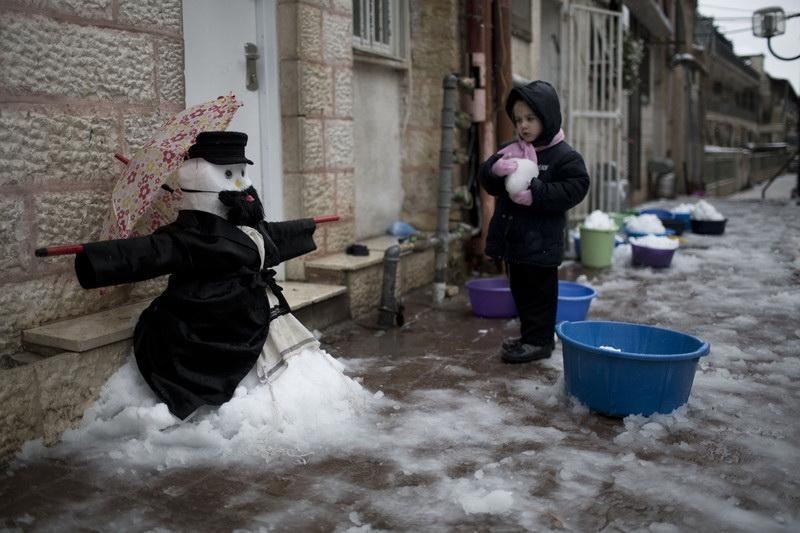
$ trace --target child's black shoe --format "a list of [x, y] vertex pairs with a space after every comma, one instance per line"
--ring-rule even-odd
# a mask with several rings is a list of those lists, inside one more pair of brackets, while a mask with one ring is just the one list
[[511, 350], [518, 346], [521, 342], [521, 337], [513, 337], [505, 339], [502, 343], [502, 348], [503, 352]]
[[554, 348], [554, 344], [550, 343], [542, 346], [521, 343], [516, 346], [511, 347], [508, 350], [504, 349], [501, 358], [506, 363], [512, 364], [529, 362], [550, 357]]

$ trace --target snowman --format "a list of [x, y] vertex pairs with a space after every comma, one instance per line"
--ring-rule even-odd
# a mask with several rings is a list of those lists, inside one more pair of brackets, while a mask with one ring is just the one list
[[280, 222], [265, 222], [262, 204], [246, 170], [253, 162], [245, 157], [247, 134], [236, 132], [201, 132], [178, 172], [178, 185], [182, 192], [182, 205], [176, 220], [145, 237], [87, 243], [75, 259], [75, 269], [80, 284], [87, 289], [150, 279], [169, 274], [168, 286], [141, 314], [134, 331], [134, 355], [141, 374], [156, 396], [180, 419], [185, 419], [204, 406], [218, 406], [230, 400], [245, 377], [265, 382], [277, 379], [292, 357], [303, 351], [325, 360], [325, 366], [337, 379], [350, 380], [341, 373], [342, 366], [320, 348], [317, 339], [293, 316], [271, 267], [314, 250], [313, 234], [317, 226], [312, 218]]

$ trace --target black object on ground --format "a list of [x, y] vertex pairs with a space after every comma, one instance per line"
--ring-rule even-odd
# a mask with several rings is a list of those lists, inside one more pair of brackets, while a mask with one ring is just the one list
[[725, 228], [726, 220], [701, 220], [691, 219], [691, 228], [693, 233], [708, 235], [723, 235]]
[[366, 245], [360, 244], [352, 244], [346, 248], [346, 254], [350, 255], [359, 256], [369, 256], [369, 251]]

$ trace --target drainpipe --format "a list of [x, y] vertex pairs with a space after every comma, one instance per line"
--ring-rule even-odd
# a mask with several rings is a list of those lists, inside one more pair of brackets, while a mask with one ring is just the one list
[[444, 92], [442, 112], [442, 131], [441, 138], [439, 188], [438, 192], [436, 237], [438, 241], [435, 256], [434, 291], [434, 304], [440, 304], [444, 300], [446, 289], [446, 274], [450, 236], [449, 231], [449, 221], [452, 191], [452, 176], [454, 141], [455, 113], [458, 78], [452, 74], [445, 77], [443, 83]]
[[496, 0], [494, 4], [493, 16], [494, 20], [492, 38], [493, 51], [494, 75], [496, 108], [496, 114], [492, 117], [495, 123], [495, 137], [502, 142], [515, 138], [515, 134], [513, 124], [505, 111], [505, 100], [513, 86], [511, 49], [512, 45], [511, 0]]
[[[475, 107], [478, 116], [473, 116], [473, 121], [478, 124], [478, 160], [483, 162], [496, 151], [494, 124], [494, 81], [491, 37], [493, 29], [492, 12], [492, 0], [466, 0], [466, 45], [469, 56], [469, 68], [471, 75], [476, 81], [476, 89], [474, 93]], [[480, 187], [479, 197], [480, 201], [481, 236], [479, 253], [483, 254], [490, 220], [494, 212], [495, 198], [487, 193], [484, 188]]]
[[455, 116], [458, 79], [456, 75], [447, 75], [443, 81], [442, 132], [441, 136], [440, 167], [437, 208], [437, 228], [434, 236], [424, 239], [393, 245], [385, 250], [381, 301], [378, 312], [378, 326], [383, 327], [402, 326], [404, 321], [402, 304], [396, 298], [397, 273], [401, 255], [408, 251], [416, 252], [435, 247], [434, 298], [434, 304], [441, 304], [445, 298], [447, 266], [450, 240], [472, 237], [479, 230], [475, 228], [465, 231], [450, 232], [449, 223], [452, 192], [452, 175], [454, 144]]
[[402, 326], [404, 322], [404, 307], [395, 296], [396, 290], [398, 268], [401, 255], [407, 251], [417, 252], [426, 250], [433, 246], [437, 246], [437, 255], [440, 240], [437, 236], [431, 238], [393, 245], [386, 249], [384, 253], [382, 290], [381, 301], [378, 312], [378, 326], [385, 328], [389, 328], [395, 325]]
[[385, 250], [383, 264], [384, 266], [382, 287], [381, 302], [378, 313], [378, 325], [387, 328], [394, 326], [396, 316], [398, 324], [402, 326], [403, 320], [402, 308], [398, 304], [395, 297], [397, 270], [400, 259], [401, 251], [400, 245], [395, 244]]

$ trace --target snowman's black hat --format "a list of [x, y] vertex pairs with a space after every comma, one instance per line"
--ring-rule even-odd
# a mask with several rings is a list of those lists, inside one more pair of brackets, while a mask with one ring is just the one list
[[252, 165], [254, 163], [245, 157], [245, 147], [247, 143], [247, 134], [239, 132], [215, 131], [199, 132], [194, 143], [189, 149], [185, 159], [201, 158], [213, 164], [222, 165], [245, 163]]

